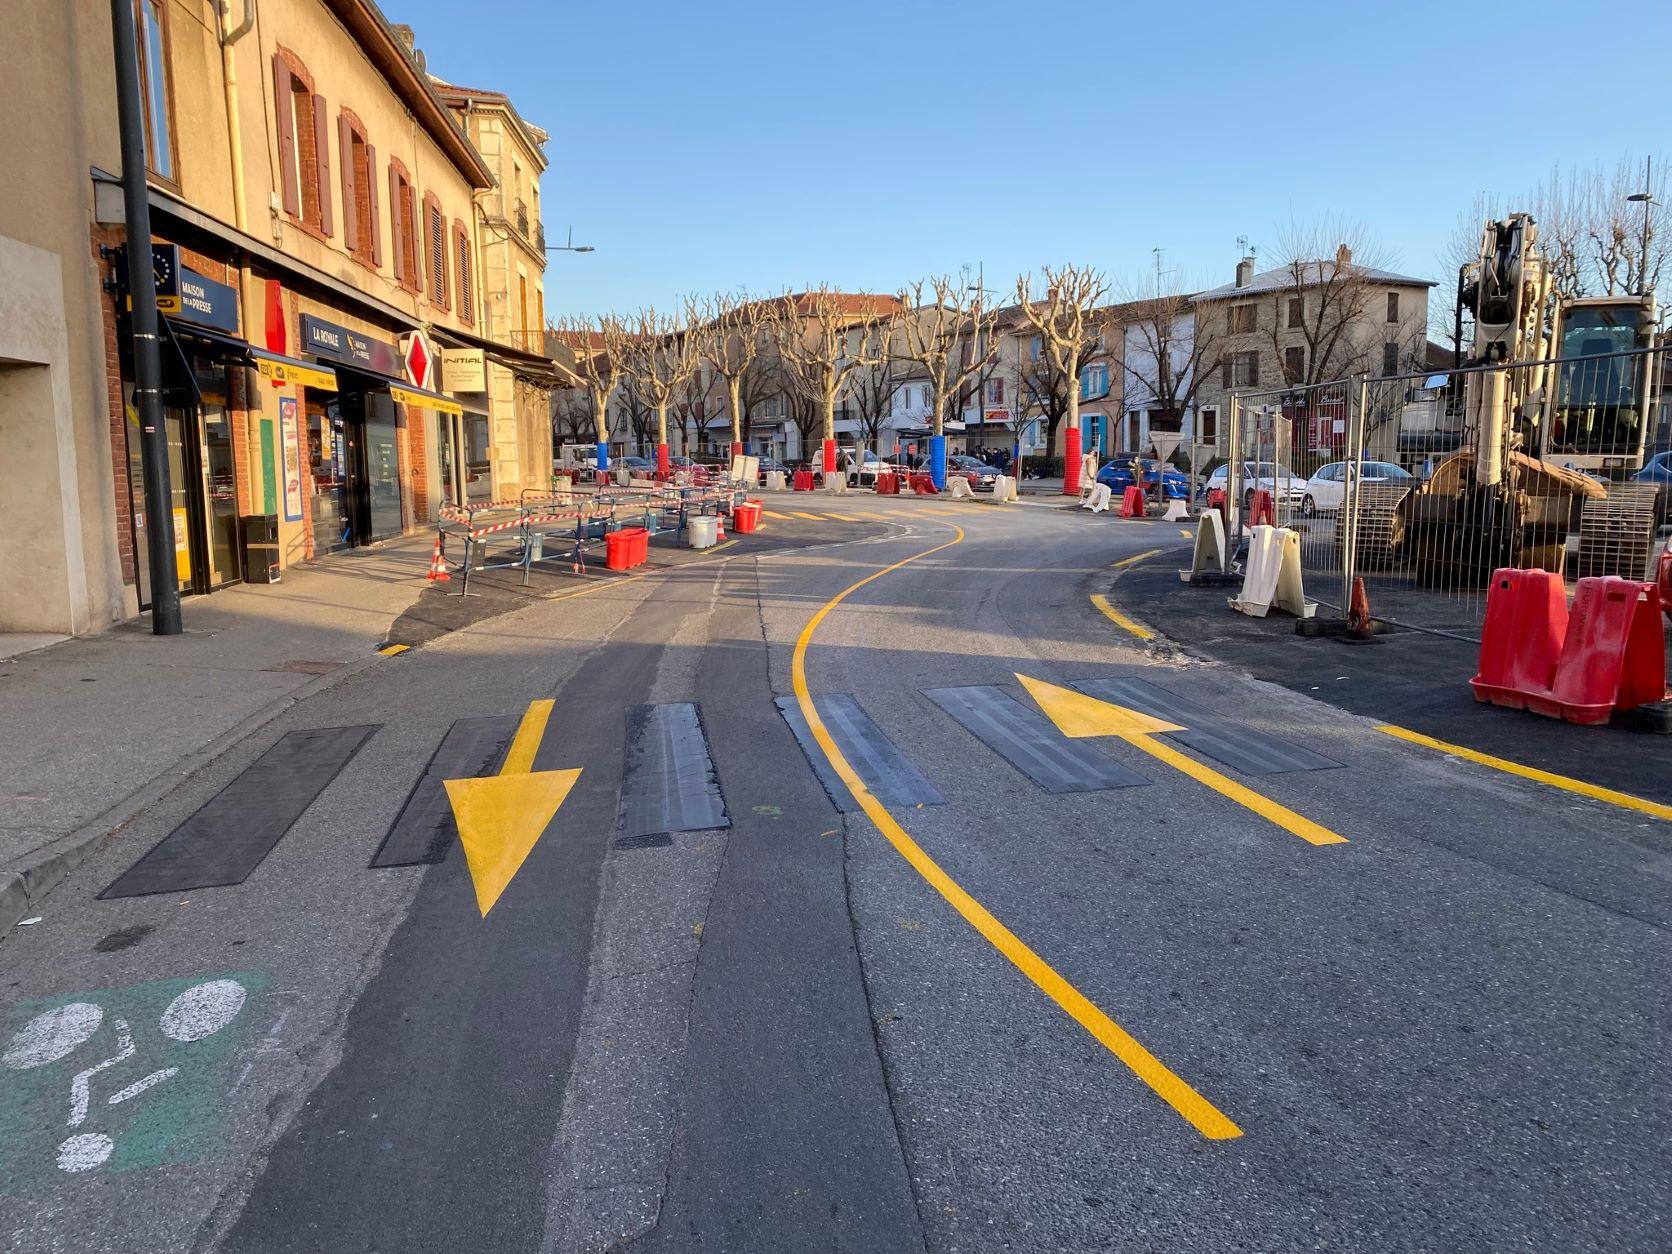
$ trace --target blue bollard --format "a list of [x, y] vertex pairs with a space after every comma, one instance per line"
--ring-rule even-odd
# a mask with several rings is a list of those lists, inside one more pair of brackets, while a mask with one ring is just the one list
[[931, 480], [938, 491], [945, 491], [947, 479], [946, 439], [944, 435], [930, 436], [929, 444]]
[[601, 471], [607, 471], [609, 467], [608, 443], [600, 441], [596, 447], [596, 457], [597, 469]]

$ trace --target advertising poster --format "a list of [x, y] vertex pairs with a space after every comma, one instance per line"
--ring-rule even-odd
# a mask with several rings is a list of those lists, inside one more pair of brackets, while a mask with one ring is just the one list
[[283, 455], [284, 495], [285, 520], [298, 521], [303, 515], [301, 450], [297, 398], [284, 396], [280, 401], [280, 423]]

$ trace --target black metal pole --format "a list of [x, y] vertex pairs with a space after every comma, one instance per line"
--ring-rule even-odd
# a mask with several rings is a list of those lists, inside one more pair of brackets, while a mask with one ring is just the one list
[[134, 0], [111, 0], [127, 241], [128, 290], [131, 304], [130, 331], [135, 377], [133, 400], [140, 428], [153, 634], [178, 635], [182, 630], [180, 599], [175, 568], [175, 543], [166, 428], [162, 412], [160, 340], [153, 267]]

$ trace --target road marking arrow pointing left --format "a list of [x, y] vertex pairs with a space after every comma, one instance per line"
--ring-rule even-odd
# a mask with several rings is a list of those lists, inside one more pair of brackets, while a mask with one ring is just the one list
[[1313, 845], [1347, 843], [1346, 838], [1225, 776], [1156, 738], [1160, 734], [1187, 730], [1144, 713], [1017, 673], [1016, 678], [1060, 731], [1069, 738], [1116, 736]]
[[532, 764], [554, 704], [550, 699], [532, 702], [522, 720], [499, 775], [444, 781], [473, 883], [480, 912], [484, 919], [508, 886], [581, 775], [581, 768], [534, 772]]

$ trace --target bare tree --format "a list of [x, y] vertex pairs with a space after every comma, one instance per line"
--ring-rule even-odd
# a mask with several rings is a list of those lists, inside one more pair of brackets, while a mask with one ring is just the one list
[[[901, 310], [893, 339], [895, 355], [920, 367], [928, 379], [933, 404], [932, 435], [943, 439], [946, 416], [959, 412], [970, 380], [979, 376], [996, 358], [997, 342], [994, 330], [998, 310], [982, 308], [979, 293], [972, 292], [967, 284], [943, 275], [920, 281], [900, 291]], [[944, 482], [944, 461], [933, 469], [938, 482]]]
[[1063, 397], [1062, 414], [1050, 422], [1047, 448], [1053, 448], [1057, 423], [1067, 422], [1064, 492], [1074, 494], [1079, 491], [1079, 375], [1088, 361], [1104, 350], [1105, 318], [1099, 311], [1109, 289], [1105, 275], [1090, 267], [1066, 265], [1043, 270], [1044, 297], [1036, 297], [1032, 275], [1019, 276], [1016, 286], [1018, 309], [1040, 339], [1047, 394]]
[[699, 316], [706, 333], [705, 354], [724, 386], [731, 424], [732, 454], [741, 454], [746, 428], [745, 394], [751, 375], [756, 374], [773, 320], [773, 311], [768, 302], [752, 300], [742, 292], [716, 294], [703, 302]]
[[655, 412], [635, 378], [629, 374], [624, 374], [617, 395], [618, 405], [633, 435], [635, 449], [642, 456], [649, 445], [654, 429]]
[[850, 376], [844, 407], [851, 401], [863, 447], [879, 452], [881, 430], [893, 407], [893, 400], [907, 379], [898, 362], [889, 355], [862, 363]]
[[[793, 387], [818, 406], [823, 420], [824, 470], [827, 474], [835, 470], [835, 407], [851, 373], [870, 361], [886, 357], [889, 352], [889, 317], [865, 312], [856, 313], [849, 304], [825, 284], [816, 289], [775, 303], [778, 309], [776, 343]], [[862, 308], [870, 302], [861, 294]]]
[[[714, 419], [714, 402], [718, 390], [716, 375], [699, 362], [678, 388], [673, 412], [681, 434], [682, 451], [688, 455], [703, 442], [705, 434]], [[706, 334], [699, 334], [694, 352], [702, 353], [705, 345], [712, 342]]]
[[613, 315], [605, 315], [599, 318], [565, 317], [558, 322], [552, 337], [561, 354], [556, 360], [559, 367], [585, 394], [590, 404], [598, 444], [606, 451], [610, 440], [609, 421], [609, 403], [621, 379], [628, 342], [627, 332], [621, 320]]
[[1183, 416], [1193, 408], [1198, 390], [1219, 366], [1222, 339], [1212, 318], [1196, 319], [1191, 297], [1184, 293], [1163, 293], [1158, 290], [1146, 296], [1125, 295], [1114, 311], [1115, 329], [1124, 339], [1119, 358], [1129, 408], [1146, 407], [1151, 411], [1150, 428], [1176, 432], [1182, 430]]
[[629, 322], [628, 372], [656, 416], [656, 460], [658, 474], [667, 474], [669, 465], [667, 431], [668, 412], [680, 390], [700, 361], [700, 343], [680, 317], [644, 307]]
[[553, 441], [560, 445], [579, 443], [589, 431], [596, 431], [595, 418], [588, 392], [583, 388], [563, 388], [554, 390], [551, 397], [551, 420]]

